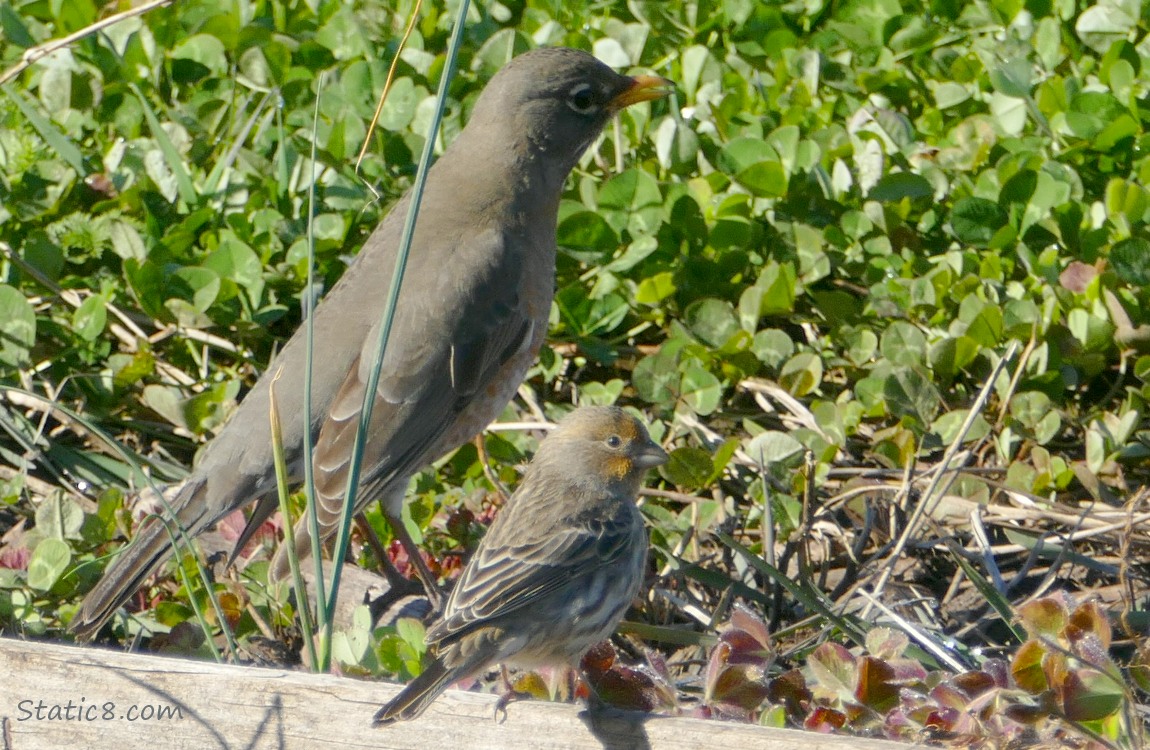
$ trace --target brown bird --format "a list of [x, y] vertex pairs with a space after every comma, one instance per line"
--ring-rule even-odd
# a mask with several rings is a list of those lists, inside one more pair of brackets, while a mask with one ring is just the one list
[[[668, 82], [655, 76], [622, 76], [582, 51], [556, 48], [531, 51], [512, 60], [493, 77], [476, 102], [469, 123], [429, 171], [406, 273], [375, 399], [363, 461], [357, 511], [379, 498], [395, 536], [403, 543], [429, 594], [436, 595], [436, 583], [399, 519], [407, 483], [414, 472], [473, 437], [495, 418], [513, 396], [544, 340], [554, 286], [557, 212], [564, 181], [611, 116], [628, 105], [664, 96]], [[405, 196], [379, 225], [342, 278], [315, 310], [312, 409], [307, 424], [315, 445], [313, 462], [318, 513], [324, 538], [332, 533], [340, 514], [353, 442], [408, 203]], [[269, 389], [273, 376], [280, 374], [275, 390], [292, 481], [302, 480], [305, 339], [302, 326], [289, 340], [219, 434], [207, 446], [197, 466], [170, 504], [175, 520], [193, 537], [232, 511], [259, 499], [237, 550], [277, 507], [269, 421]], [[79, 637], [90, 637], [172, 552], [168, 534], [153, 518], [86, 597], [70, 627]], [[310, 544], [303, 521], [296, 528], [299, 550], [306, 555]]]
[[435, 660], [374, 716], [376, 725], [418, 717], [447, 686], [477, 674], [497, 663], [522, 667], [574, 665], [590, 647], [608, 637], [640, 589], [648, 544], [642, 517], [635, 503], [645, 471], [668, 460], [663, 448], [652, 441], [642, 423], [618, 407], [584, 407], [569, 414], [541, 444], [520, 485], [492, 525], [463, 572], [438, 623], [425, 636]]

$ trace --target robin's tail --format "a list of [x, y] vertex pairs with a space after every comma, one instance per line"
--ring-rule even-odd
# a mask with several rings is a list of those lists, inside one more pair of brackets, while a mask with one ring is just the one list
[[[87, 640], [93, 637], [114, 612], [132, 596], [144, 582], [173, 552], [172, 534], [159, 519], [153, 518], [145, 523], [136, 537], [107, 569], [95, 588], [87, 594], [69, 627], [79, 640]], [[170, 503], [190, 537], [200, 532], [205, 524], [206, 504], [201, 496], [205, 489], [205, 483], [201, 481], [184, 486]]]

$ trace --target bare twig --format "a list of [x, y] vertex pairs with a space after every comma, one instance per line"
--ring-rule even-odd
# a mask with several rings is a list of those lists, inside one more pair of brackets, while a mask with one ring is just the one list
[[26, 50], [20, 62], [0, 74], [0, 85], [7, 83], [42, 58], [54, 52], [67, 47], [75, 42], [129, 18], [141, 15], [154, 9], [174, 2], [174, 0], [150, 0], [138, 6], [100, 20], [67, 36], [46, 42]]

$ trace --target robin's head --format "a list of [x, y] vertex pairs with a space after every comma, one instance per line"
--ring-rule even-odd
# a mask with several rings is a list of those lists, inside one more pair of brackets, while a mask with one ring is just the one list
[[478, 100], [467, 127], [498, 134], [503, 141], [501, 147], [509, 149], [561, 170], [563, 179], [614, 113], [632, 104], [659, 98], [668, 94], [670, 82], [658, 76], [622, 76], [586, 52], [566, 48], [544, 48], [527, 52], [511, 60], [490, 81]]
[[581, 407], [572, 412], [561, 421], [541, 445], [535, 461], [565, 466], [570, 476], [585, 479], [597, 478], [616, 485], [637, 488], [647, 469], [665, 463], [668, 458], [667, 453], [651, 439], [643, 423], [627, 412], [616, 406]]

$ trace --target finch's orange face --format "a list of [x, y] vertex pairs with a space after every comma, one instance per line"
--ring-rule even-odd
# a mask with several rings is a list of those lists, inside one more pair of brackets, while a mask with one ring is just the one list
[[558, 442], [577, 441], [591, 451], [603, 474], [615, 480], [637, 479], [647, 469], [664, 463], [668, 457], [665, 451], [651, 439], [644, 425], [632, 415], [617, 407], [589, 407], [575, 411], [561, 422], [552, 437]]

